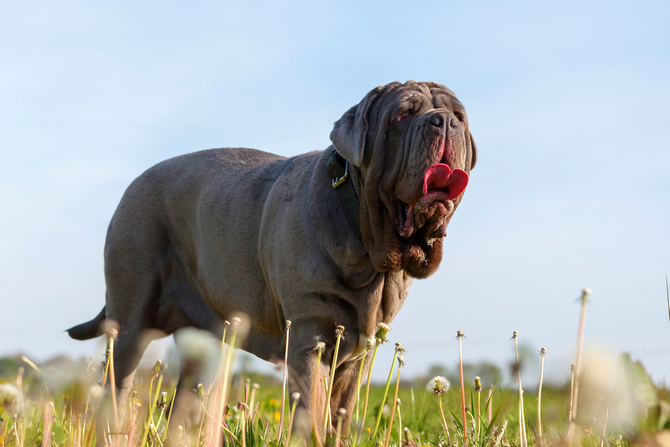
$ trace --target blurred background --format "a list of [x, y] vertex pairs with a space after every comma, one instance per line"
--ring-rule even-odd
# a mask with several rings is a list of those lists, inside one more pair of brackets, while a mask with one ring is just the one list
[[[331, 124], [375, 86], [398, 80], [438, 81], [453, 89], [466, 108], [480, 155], [464, 200], [449, 227], [444, 259], [436, 275], [416, 282], [379, 358], [390, 359], [393, 342], [400, 341], [406, 349], [407, 374], [424, 375], [441, 367], [453, 369], [458, 359], [457, 329], [465, 331], [464, 361], [474, 364], [486, 362], [507, 372], [514, 357], [513, 331], [518, 331], [529, 373], [539, 368], [539, 347], [547, 347], [546, 371], [550, 381], [565, 382], [574, 361], [581, 289], [589, 286], [593, 291], [586, 318], [587, 348], [629, 353], [633, 361], [640, 361], [658, 384], [670, 369], [670, 326], [666, 296], [666, 275], [670, 270], [670, 138], [668, 128], [670, 96], [670, 2], [399, 2], [395, 1], [173, 2], [87, 1], [0, 2], [0, 338], [0, 356], [23, 354], [39, 362], [63, 353], [74, 358], [96, 356], [96, 342], [71, 341], [63, 330], [94, 317], [104, 305], [103, 246], [109, 221], [127, 185], [148, 167], [175, 155], [213, 147], [245, 146], [289, 156], [328, 147]], [[170, 339], [153, 345], [146, 362], [169, 356]], [[247, 367], [271, 371], [271, 365], [244, 355]], [[375, 369], [375, 378], [385, 378], [386, 366]]]

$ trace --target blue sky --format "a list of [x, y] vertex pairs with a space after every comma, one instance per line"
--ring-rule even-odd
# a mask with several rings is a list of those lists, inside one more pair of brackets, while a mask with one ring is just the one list
[[465, 105], [480, 155], [464, 200], [450, 225], [442, 267], [432, 278], [415, 282], [405, 307], [393, 324], [392, 340], [404, 343], [409, 373], [422, 373], [433, 363], [453, 364], [457, 358], [456, 330], [466, 332], [465, 361], [488, 359], [504, 365], [512, 359], [511, 333], [515, 330], [534, 350], [547, 346], [547, 369], [557, 380], [565, 378], [574, 354], [579, 308], [575, 300], [584, 286], [594, 289], [586, 324], [586, 341], [633, 354], [659, 383], [670, 370], [670, 325], [665, 299], [665, 275], [670, 273], [670, 159], [668, 127], [670, 95], [670, 4], [663, 2], [306, 2], [134, 2], [1, 2], [0, 7], [0, 200], [2, 207], [0, 250], [0, 355], [22, 352], [41, 360], [61, 352], [91, 356], [95, 343], [70, 341], [62, 330], [95, 316], [105, 302], [102, 252], [107, 225], [126, 186], [145, 169], [166, 158], [206, 148], [244, 145], [288, 156], [328, 147], [331, 124], [375, 86], [397, 80], [430, 80], [448, 85]]

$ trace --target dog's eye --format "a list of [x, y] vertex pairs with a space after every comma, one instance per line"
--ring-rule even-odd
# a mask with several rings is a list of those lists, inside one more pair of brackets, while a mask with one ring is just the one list
[[459, 121], [463, 122], [464, 118], [462, 113], [458, 111], [455, 111], [454, 114]]
[[396, 121], [400, 122], [401, 121], [411, 115], [411, 112], [407, 111], [405, 111], [401, 113], [396, 117]]

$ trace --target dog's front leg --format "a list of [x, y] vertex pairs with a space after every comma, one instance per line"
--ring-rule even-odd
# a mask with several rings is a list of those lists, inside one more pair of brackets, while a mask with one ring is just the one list
[[325, 343], [325, 350], [321, 356], [321, 360], [317, 365], [318, 353], [315, 349], [318, 342], [313, 328], [308, 324], [303, 323], [301, 328], [296, 324], [292, 327], [288, 358], [289, 380], [290, 390], [292, 395], [297, 392], [300, 396], [297, 406], [294, 422], [294, 434], [307, 440], [316, 426], [319, 435], [323, 437], [323, 413], [326, 397], [325, 380], [328, 380], [330, 373], [330, 364], [333, 354], [334, 346], [329, 343]]
[[[351, 421], [354, 419], [354, 410], [356, 399], [358, 376], [362, 359], [346, 362], [338, 366], [335, 376], [331, 402], [332, 423], [336, 425], [337, 411], [342, 407], [346, 412], [343, 417], [343, 421], [342, 430], [343, 434], [348, 434]], [[370, 366], [371, 360], [371, 355], [367, 355], [365, 361], [361, 375], [361, 380], [364, 381]]]

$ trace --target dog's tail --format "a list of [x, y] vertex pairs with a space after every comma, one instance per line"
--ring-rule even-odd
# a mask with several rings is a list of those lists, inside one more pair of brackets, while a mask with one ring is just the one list
[[76, 340], [88, 340], [105, 334], [100, 324], [106, 319], [106, 305], [95, 318], [85, 323], [73, 327], [67, 330], [70, 337]]

